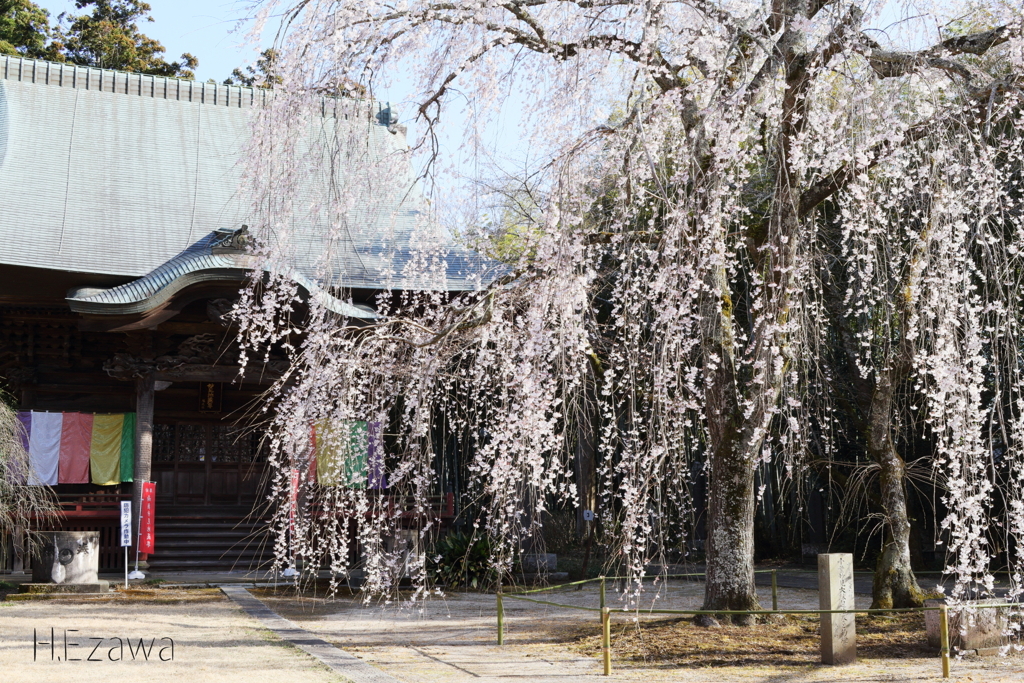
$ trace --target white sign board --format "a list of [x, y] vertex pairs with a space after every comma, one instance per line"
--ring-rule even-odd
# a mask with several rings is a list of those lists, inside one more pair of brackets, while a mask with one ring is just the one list
[[120, 537], [121, 541], [120, 545], [123, 547], [128, 547], [132, 545], [131, 538], [131, 501], [121, 501], [120, 528]]

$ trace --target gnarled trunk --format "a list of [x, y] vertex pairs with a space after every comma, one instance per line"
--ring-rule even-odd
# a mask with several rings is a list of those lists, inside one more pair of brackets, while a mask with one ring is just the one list
[[[747, 430], [751, 417], [742, 412], [735, 368], [733, 325], [731, 305], [724, 271], [718, 271], [714, 285], [722, 297], [704, 310], [708, 330], [706, 354], [712, 360], [705, 397], [705, 409], [709, 435], [707, 504], [706, 573], [704, 610], [760, 610], [754, 582], [754, 520], [755, 506], [754, 485], [756, 450], [752, 450], [744, 437], [754, 432]], [[751, 622], [751, 618], [720, 615], [723, 620], [744, 624]]]
[[892, 439], [892, 416], [895, 387], [890, 371], [879, 372], [868, 415], [867, 442], [869, 455], [880, 467], [879, 480], [884, 520], [883, 550], [878, 559], [873, 580], [873, 597], [872, 608], [890, 608], [919, 607], [923, 605], [923, 595], [911, 568], [909, 543], [911, 530], [906, 499], [906, 465], [897, 452]]

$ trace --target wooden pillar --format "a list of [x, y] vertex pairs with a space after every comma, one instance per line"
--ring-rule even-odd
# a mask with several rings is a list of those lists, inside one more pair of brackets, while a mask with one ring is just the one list
[[[142, 484], [151, 479], [151, 466], [153, 435], [154, 398], [155, 392], [153, 373], [147, 373], [136, 379], [136, 407], [135, 464], [132, 507], [133, 546], [139, 542], [139, 525], [142, 497]], [[146, 555], [140, 555], [140, 559], [144, 559]]]

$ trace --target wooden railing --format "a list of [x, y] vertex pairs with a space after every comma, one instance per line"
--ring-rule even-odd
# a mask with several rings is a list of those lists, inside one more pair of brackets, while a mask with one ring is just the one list
[[[119, 505], [122, 500], [131, 500], [131, 493], [89, 493], [87, 494], [58, 494], [59, 505], [66, 519], [115, 519], [119, 517]], [[434, 516], [447, 520], [455, 517], [454, 494], [450, 492], [444, 495], [431, 496], [426, 499], [429, 511], [428, 515]], [[383, 493], [379, 496], [390, 512], [400, 509], [403, 517], [415, 517], [423, 515], [415, 510], [416, 502], [413, 496], [399, 496]]]
[[119, 518], [120, 513], [119, 508], [121, 500], [131, 500], [131, 494], [109, 493], [90, 493], [86, 494], [58, 494], [59, 505], [66, 519], [102, 519]]

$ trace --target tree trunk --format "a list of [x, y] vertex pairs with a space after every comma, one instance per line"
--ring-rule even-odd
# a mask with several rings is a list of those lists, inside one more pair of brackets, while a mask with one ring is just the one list
[[[747, 307], [747, 336], [742, 353], [748, 360], [750, 377], [740, 377], [736, 364], [737, 353], [732, 291], [724, 267], [715, 272], [711, 288], [720, 298], [702, 312], [710, 333], [705, 336], [708, 385], [705, 398], [710, 441], [708, 503], [707, 569], [704, 610], [759, 610], [754, 575], [755, 470], [771, 417], [779, 402], [790, 343], [786, 326], [792, 307], [792, 288], [801, 228], [799, 212], [801, 194], [797, 176], [790, 167], [793, 146], [806, 119], [804, 94], [808, 84], [806, 62], [799, 53], [799, 31], [788, 30], [779, 45], [784, 55], [787, 85], [780, 131], [773, 147], [776, 168], [771, 213], [759, 230], [747, 231], [748, 249], [755, 271], [763, 275], [765, 281], [751, 291], [757, 302]], [[791, 0], [787, 13], [795, 17], [803, 12], [800, 0]], [[726, 620], [742, 624], [753, 623], [751, 615], [741, 615]]]
[[899, 455], [892, 439], [896, 388], [909, 376], [911, 360], [907, 345], [907, 311], [901, 307], [899, 311], [900, 321], [899, 336], [888, 356], [889, 366], [863, 378], [857, 363], [857, 342], [844, 323], [840, 288], [832, 287], [827, 291], [825, 300], [834, 319], [846, 355], [850, 392], [856, 407], [852, 416], [865, 439], [867, 454], [879, 467], [880, 504], [883, 511], [883, 549], [877, 561], [873, 582], [873, 608], [916, 607], [923, 605], [923, 596], [911, 568], [909, 546], [911, 527], [907, 510], [905, 463]]
[[[709, 477], [708, 516], [708, 534], [706, 544], [707, 570], [703, 610], [760, 610], [754, 582], [754, 468], [748, 458], [737, 457], [732, 444], [727, 439], [712, 455]], [[731, 621], [740, 624], [750, 623], [753, 618], [734, 615]], [[728, 615], [721, 615], [723, 620], [730, 621]]]
[[585, 404], [581, 409], [578, 416], [580, 421], [577, 427], [577, 437], [574, 462], [574, 473], [579, 501], [579, 506], [576, 512], [576, 539], [582, 541], [588, 538], [594, 521], [584, 520], [584, 511], [596, 511], [597, 501], [596, 470], [596, 459], [598, 427], [593, 390], [588, 387]]
[[[721, 271], [716, 274], [715, 288], [722, 293], [721, 300], [710, 304], [704, 313], [708, 328], [706, 353], [710, 364], [705, 407], [709, 435], [707, 503], [706, 573], [704, 610], [760, 610], [754, 582], [754, 519], [755, 507], [754, 484], [756, 452], [744, 447], [744, 427], [751, 419], [741, 411], [735, 369], [733, 323], [731, 305], [725, 273]], [[722, 620], [743, 624], [750, 623], [752, 618], [721, 615]]]
[[894, 608], [919, 607], [923, 605], [923, 594], [912, 571], [910, 559], [910, 539], [911, 527], [907, 510], [905, 464], [897, 452], [891, 436], [891, 420], [895, 387], [889, 372], [879, 372], [871, 402], [867, 438], [869, 455], [880, 467], [879, 480], [884, 520], [883, 550], [878, 559], [873, 580], [873, 597], [872, 608]]

